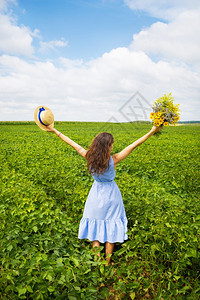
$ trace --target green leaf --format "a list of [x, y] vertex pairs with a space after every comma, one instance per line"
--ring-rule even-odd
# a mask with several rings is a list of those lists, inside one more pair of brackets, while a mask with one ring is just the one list
[[178, 280], [182, 277], [180, 276], [178, 276], [174, 275], [174, 277], [177, 281]]
[[33, 293], [33, 291], [30, 285], [27, 286], [27, 291], [30, 291], [28, 292]]
[[34, 232], [37, 232], [38, 231], [38, 227], [36, 226], [34, 226], [33, 229]]
[[48, 288], [48, 289], [50, 293], [55, 291], [55, 287], [51, 286], [49, 287]]
[[13, 248], [14, 247], [10, 244], [7, 248], [8, 251], [11, 251]]
[[88, 292], [89, 291], [91, 293], [97, 293], [99, 291], [97, 289], [93, 288], [89, 288]]
[[24, 288], [18, 288], [18, 296], [20, 296], [26, 293], [27, 290], [25, 286]]
[[131, 292], [130, 294], [131, 300], [135, 299], [135, 292]]
[[83, 273], [86, 274], [90, 272], [92, 270], [90, 269], [87, 270]]
[[77, 267], [78, 265], [79, 267], [79, 260], [74, 257], [71, 257], [71, 259]]
[[100, 271], [103, 275], [104, 271], [104, 265], [100, 265]]
[[47, 280], [52, 281], [53, 281], [53, 279], [51, 275], [49, 273], [46, 277]]

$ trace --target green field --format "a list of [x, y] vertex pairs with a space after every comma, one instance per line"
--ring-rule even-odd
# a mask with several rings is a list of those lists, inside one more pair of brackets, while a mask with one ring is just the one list
[[[122, 244], [116, 244], [113, 256], [114, 265], [107, 266], [105, 261], [97, 262], [89, 242], [77, 239], [79, 222], [82, 216], [85, 201], [93, 181], [92, 177], [87, 173], [85, 160], [54, 134], [41, 131], [36, 125], [27, 122], [23, 124], [1, 123], [0, 128], [1, 144], [0, 159], [1, 176], [0, 195], [0, 250], [1, 258], [0, 299], [90, 299], [200, 299], [200, 215], [199, 148], [200, 125], [186, 125], [164, 128], [160, 135], [153, 136], [133, 151], [134, 152], [117, 166], [115, 180], [121, 191], [128, 220], [129, 240]], [[112, 133], [115, 139], [113, 154], [119, 151], [148, 132], [151, 128], [151, 124], [108, 124], [104, 123], [60, 122], [55, 127], [86, 148], [97, 133], [107, 131]], [[104, 250], [102, 245], [102, 257]]]

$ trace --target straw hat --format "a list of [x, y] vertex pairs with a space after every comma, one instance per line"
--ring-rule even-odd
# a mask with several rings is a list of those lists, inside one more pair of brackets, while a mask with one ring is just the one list
[[48, 130], [45, 126], [54, 127], [54, 116], [50, 109], [48, 107], [44, 106], [39, 106], [35, 109], [34, 114], [34, 118], [37, 125], [43, 130], [49, 131]]

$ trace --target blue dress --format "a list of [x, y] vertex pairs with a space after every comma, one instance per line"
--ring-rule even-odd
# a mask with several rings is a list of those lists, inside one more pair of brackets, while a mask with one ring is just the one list
[[119, 242], [121, 243], [128, 238], [127, 233], [127, 219], [120, 190], [114, 180], [115, 176], [114, 161], [111, 155], [109, 163], [109, 167], [104, 173], [97, 176], [96, 174], [92, 175], [94, 179], [94, 181], [89, 193], [86, 201], [82, 219], [80, 221], [78, 237], [80, 239], [88, 239], [92, 241], [96, 240], [102, 243], [108, 242], [113, 243]]

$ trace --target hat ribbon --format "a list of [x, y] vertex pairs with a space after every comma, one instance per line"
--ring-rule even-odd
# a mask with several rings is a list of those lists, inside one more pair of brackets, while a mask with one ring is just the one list
[[41, 124], [45, 126], [48, 126], [42, 122], [40, 115], [42, 111], [45, 111], [44, 107], [40, 107], [42, 108], [39, 108], [38, 118]]

